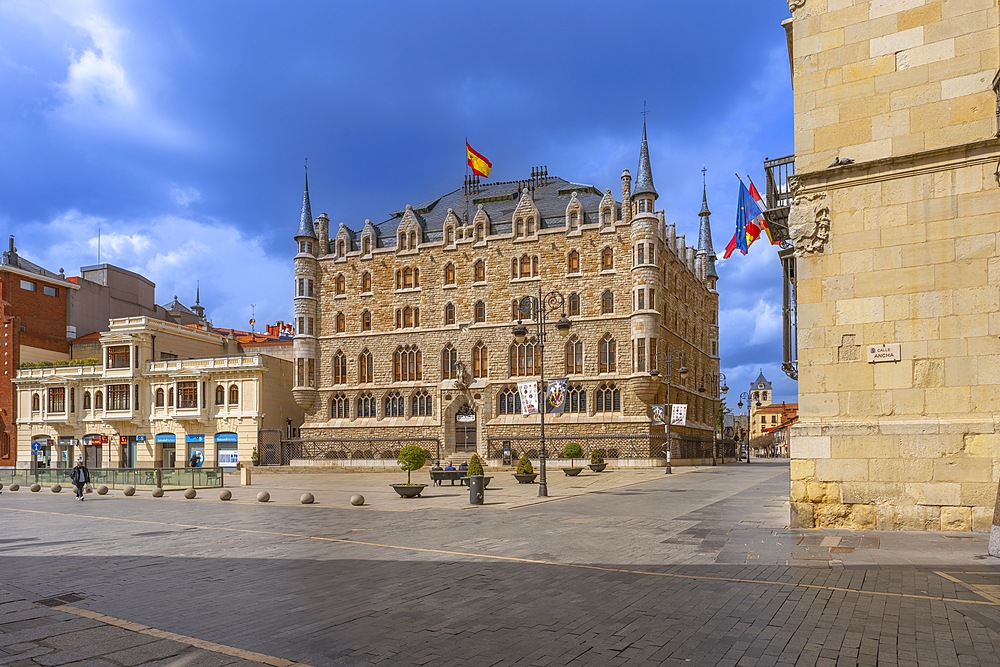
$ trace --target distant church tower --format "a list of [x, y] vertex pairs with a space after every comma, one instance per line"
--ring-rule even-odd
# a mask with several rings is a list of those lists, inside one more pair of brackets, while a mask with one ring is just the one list
[[309, 409], [317, 398], [317, 335], [319, 280], [319, 267], [317, 257], [320, 251], [319, 244], [314, 228], [308, 186], [308, 175], [306, 175], [299, 225], [295, 238], [297, 245], [297, 253], [294, 259], [294, 302], [295, 332], [293, 346], [295, 361], [295, 377], [293, 389], [294, 401], [304, 409]]

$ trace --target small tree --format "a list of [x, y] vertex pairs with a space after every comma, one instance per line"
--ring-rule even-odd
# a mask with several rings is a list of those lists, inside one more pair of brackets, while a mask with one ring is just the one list
[[528, 475], [533, 474], [533, 466], [527, 454], [523, 454], [519, 460], [516, 469], [516, 474], [521, 475]]
[[407, 485], [411, 485], [411, 472], [420, 469], [425, 465], [427, 454], [423, 448], [415, 445], [411, 445], [402, 448], [399, 453], [397, 460], [402, 470], [407, 471]]
[[478, 454], [473, 454], [470, 459], [467, 474], [468, 476], [479, 475], [484, 475], [484, 469]]
[[601, 464], [605, 462], [602, 449], [592, 449], [590, 456], [590, 463], [593, 465], [597, 465]]
[[564, 447], [561, 454], [562, 458], [571, 458], [571, 467], [575, 467], [575, 458], [581, 458], [583, 455], [582, 447], [576, 442], [569, 442]]

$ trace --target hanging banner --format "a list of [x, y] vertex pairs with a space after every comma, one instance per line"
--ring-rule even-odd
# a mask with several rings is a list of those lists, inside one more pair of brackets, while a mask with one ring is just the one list
[[547, 404], [547, 412], [554, 414], [562, 414], [564, 411], [568, 388], [568, 377], [561, 379], [553, 379], [547, 380], [546, 400]]
[[670, 422], [671, 426], [686, 426], [687, 404], [673, 404], [671, 407], [671, 420]]
[[538, 414], [539, 407], [538, 402], [538, 381], [526, 381], [517, 383], [521, 401], [521, 409], [522, 415], [529, 415]]
[[663, 404], [650, 404], [652, 425], [656, 426], [665, 425], [665, 414], [666, 406]]

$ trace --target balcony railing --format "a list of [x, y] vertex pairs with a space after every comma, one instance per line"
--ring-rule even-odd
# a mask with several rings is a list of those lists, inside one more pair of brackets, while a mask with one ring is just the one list
[[776, 239], [782, 241], [782, 249], [779, 253], [783, 269], [783, 355], [782, 370], [791, 378], [797, 380], [797, 314], [796, 291], [796, 260], [788, 226], [789, 213], [792, 202], [790, 180], [795, 174], [794, 155], [773, 159], [765, 159], [767, 219]]

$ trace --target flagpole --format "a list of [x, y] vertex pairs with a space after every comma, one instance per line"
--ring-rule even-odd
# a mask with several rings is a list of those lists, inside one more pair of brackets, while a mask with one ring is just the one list
[[463, 187], [465, 202], [465, 225], [469, 225], [469, 200], [468, 196], [469, 184], [469, 156], [468, 149], [469, 145], [467, 135], [465, 139], [466, 144], [467, 156], [465, 168], [465, 182]]

